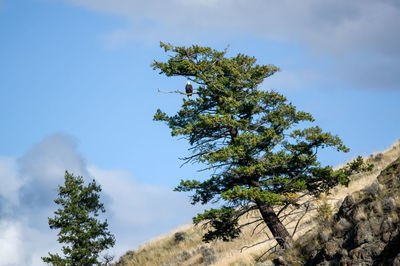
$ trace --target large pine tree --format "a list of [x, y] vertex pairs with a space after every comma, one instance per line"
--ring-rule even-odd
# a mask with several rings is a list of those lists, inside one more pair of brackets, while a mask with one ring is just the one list
[[[194, 222], [208, 221], [214, 227], [203, 237], [207, 241], [218, 238], [228, 240], [240, 234], [239, 217], [252, 210], [258, 209], [264, 221], [280, 245], [285, 248], [291, 244], [291, 236], [277, 215], [274, 206], [287, 203], [287, 195], [303, 192], [315, 194], [325, 191], [340, 182], [346, 184], [351, 170], [360, 164], [362, 160], [346, 168], [335, 171], [330, 166], [322, 166], [317, 159], [317, 152], [320, 148], [331, 147], [344, 152], [348, 151], [339, 138], [323, 131], [317, 126], [305, 127], [314, 121], [311, 114], [297, 110], [284, 96], [275, 91], [263, 90], [260, 87], [263, 81], [279, 70], [275, 65], [258, 65], [255, 58], [242, 54], [227, 58], [226, 52], [198, 46], [182, 47], [161, 43], [161, 47], [171, 56], [167, 62], [154, 61], [152, 67], [168, 77], [177, 76], [185, 77], [193, 83], [195, 97], [184, 99], [181, 109], [172, 117], [158, 109], [153, 119], [166, 122], [170, 128], [173, 136], [182, 136], [189, 141], [191, 154], [184, 161], [206, 164], [206, 168], [214, 171], [206, 181], [191, 180], [181, 181], [176, 191], [193, 191], [192, 202], [205, 204], [221, 198], [225, 204], [221, 208], [208, 210], [194, 218]], [[175, 92], [186, 94], [180, 91]]]

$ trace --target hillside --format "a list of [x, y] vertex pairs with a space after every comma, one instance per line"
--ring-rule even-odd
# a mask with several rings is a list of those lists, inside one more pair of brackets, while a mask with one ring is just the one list
[[327, 219], [311, 232], [296, 241], [293, 249], [285, 253], [279, 254], [274, 254], [274, 262], [279, 265], [386, 265], [400, 265], [400, 219], [399, 215], [400, 207], [400, 157], [380, 173], [375, 182], [361, 190], [352, 193], [345, 198], [338, 211], [331, 219]]
[[[129, 251], [117, 261], [114, 265], [260, 265], [272, 265], [271, 259], [279, 263], [278, 256], [282, 263], [290, 265], [301, 264], [308, 262], [311, 266], [316, 263], [328, 262], [330, 258], [326, 251], [331, 247], [338, 247], [343, 244], [337, 241], [328, 242], [329, 239], [339, 239], [346, 233], [344, 229], [338, 233], [337, 230], [328, 229], [327, 224], [334, 226], [345, 218], [343, 213], [349, 212], [349, 208], [356, 208], [362, 197], [353, 195], [364, 195], [366, 192], [356, 192], [366, 188], [369, 192], [376, 188], [382, 193], [386, 191], [386, 184], [379, 185], [377, 178], [381, 172], [400, 156], [400, 141], [396, 141], [388, 150], [374, 154], [364, 159], [375, 165], [374, 170], [367, 174], [361, 174], [353, 176], [348, 187], [339, 186], [334, 188], [329, 195], [323, 195], [318, 199], [304, 198], [299, 206], [282, 212], [281, 218], [296, 240], [296, 248], [289, 254], [281, 253], [274, 240], [268, 238], [272, 236], [262, 223], [258, 222], [259, 214], [255, 212], [241, 220], [241, 224], [252, 223], [244, 229], [242, 235], [237, 239], [231, 242], [218, 241], [206, 244], [200, 240], [205, 231], [205, 227], [188, 225], [177, 229], [167, 235], [162, 236], [143, 245], [137, 250]], [[313, 243], [316, 249], [306, 248], [306, 243]], [[323, 232], [325, 242], [320, 241], [321, 236], [314, 234]], [[366, 219], [370, 216], [360, 214], [358, 220]], [[350, 197], [354, 201], [352, 206], [348, 204]], [[380, 217], [389, 217], [384, 211]], [[379, 194], [376, 198], [382, 201], [383, 197]], [[379, 220], [380, 225], [384, 221]], [[354, 247], [354, 243], [348, 246]], [[322, 250], [317, 250], [318, 246]]]

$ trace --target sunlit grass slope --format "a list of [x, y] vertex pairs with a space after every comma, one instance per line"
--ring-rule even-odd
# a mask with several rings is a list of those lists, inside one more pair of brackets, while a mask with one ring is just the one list
[[[206, 228], [202, 226], [185, 225], [169, 233], [140, 246], [137, 250], [129, 251], [117, 261], [116, 265], [200, 265], [269, 265], [262, 262], [276, 245], [276, 241], [270, 238], [271, 234], [264, 224], [257, 221], [260, 217], [257, 211], [241, 219], [241, 224], [252, 223], [245, 227], [240, 237], [230, 242], [217, 241], [207, 244], [201, 241]], [[301, 201], [301, 205], [287, 210], [280, 215], [283, 222], [292, 234], [295, 230], [294, 239], [300, 238], [315, 227], [319, 218], [329, 212], [333, 212], [341, 203], [346, 196], [373, 183], [382, 170], [400, 156], [400, 139], [388, 149], [364, 158], [370, 163], [374, 163], [374, 170], [366, 174], [353, 175], [348, 187], [338, 186], [331, 190], [330, 195], [323, 195], [317, 199], [306, 197]]]

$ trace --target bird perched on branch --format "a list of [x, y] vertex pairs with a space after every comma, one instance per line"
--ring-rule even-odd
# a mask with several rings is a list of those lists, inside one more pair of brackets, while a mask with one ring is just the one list
[[187, 81], [187, 83], [185, 87], [185, 91], [188, 98], [189, 100], [193, 92], [193, 88], [191, 84], [190, 85], [190, 81]]

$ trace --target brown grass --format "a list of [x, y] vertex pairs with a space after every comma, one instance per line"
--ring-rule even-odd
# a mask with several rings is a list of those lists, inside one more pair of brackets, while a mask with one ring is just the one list
[[[226, 266], [231, 265], [256, 265], [256, 259], [263, 255], [266, 251], [276, 245], [275, 240], [267, 240], [271, 235], [268, 229], [262, 224], [256, 228], [257, 223], [244, 228], [241, 236], [233, 241], [229, 242], [217, 241], [207, 244], [203, 243], [201, 240], [206, 228], [200, 226], [186, 225], [143, 245], [137, 250], [127, 252], [116, 265], [138, 265], [142, 266], [151, 265], [207, 265], [208, 259], [213, 262], [210, 265]], [[314, 219], [318, 214], [317, 210], [336, 210], [346, 196], [367, 186], [371, 185], [382, 170], [389, 164], [400, 156], [400, 140], [394, 143], [390, 148], [382, 152], [376, 153], [364, 159], [375, 165], [374, 170], [367, 174], [354, 175], [348, 187], [338, 186], [331, 190], [328, 195], [322, 195], [320, 199], [305, 198], [303, 201], [311, 200], [311, 204], [306, 215], [304, 205], [300, 208], [291, 207], [282, 215], [288, 215], [282, 219], [288, 230], [292, 233], [300, 217], [302, 217], [302, 221], [298, 224], [295, 239], [311, 231], [316, 225], [318, 219]], [[243, 224], [259, 218], [259, 213], [256, 211], [241, 219], [241, 223]], [[186, 240], [178, 243], [174, 239], [175, 232], [186, 232]], [[214, 254], [206, 258], [203, 251], [206, 247], [213, 250]], [[359, 219], [363, 219], [361, 211]]]

